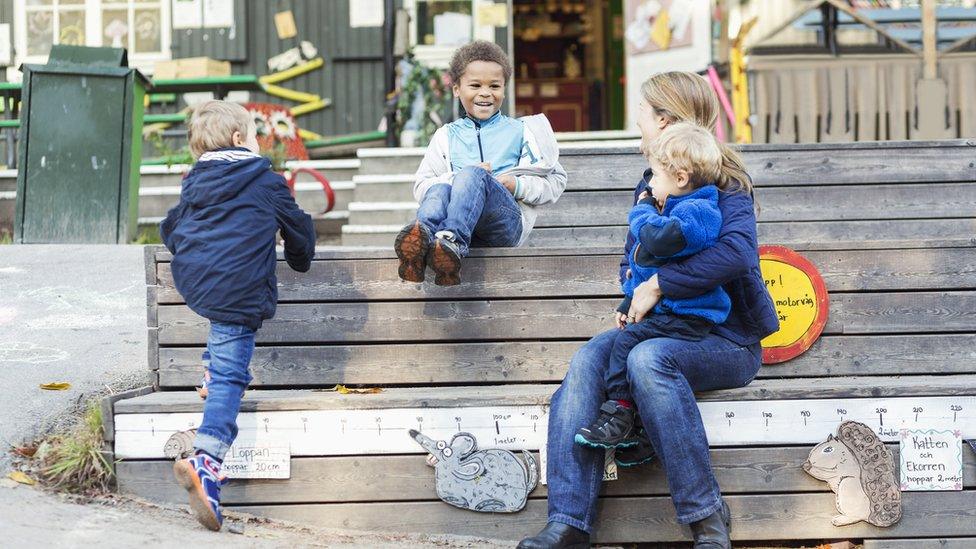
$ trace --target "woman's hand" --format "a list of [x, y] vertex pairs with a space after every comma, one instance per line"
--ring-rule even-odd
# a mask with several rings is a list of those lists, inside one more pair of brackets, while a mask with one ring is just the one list
[[507, 175], [501, 175], [496, 177], [497, 181], [503, 185], [508, 191], [514, 195], [516, 187], [516, 183], [515, 176], [506, 174]]
[[627, 320], [632, 323], [640, 322], [646, 316], [662, 297], [662, 293], [658, 281], [656, 274], [635, 288], [631, 306], [627, 316]]
[[626, 328], [627, 324], [627, 315], [618, 311], [616, 311], [614, 315], [615, 323], [617, 328], [622, 330], [622, 329]]

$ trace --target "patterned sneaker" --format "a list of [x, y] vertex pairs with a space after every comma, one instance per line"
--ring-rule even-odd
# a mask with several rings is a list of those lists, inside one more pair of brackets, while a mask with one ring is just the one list
[[581, 428], [577, 432], [574, 439], [576, 443], [587, 446], [603, 448], [623, 448], [636, 445], [638, 441], [633, 437], [634, 431], [634, 410], [620, 404], [614, 400], [609, 400], [600, 407], [600, 416], [590, 426]]
[[201, 452], [188, 458], [176, 461], [174, 465], [174, 474], [178, 483], [188, 492], [190, 506], [197, 520], [204, 526], [213, 531], [220, 531], [223, 519], [220, 506], [220, 487], [226, 483], [226, 477], [219, 477], [220, 463], [208, 455]]
[[400, 262], [398, 270], [399, 277], [406, 281], [419, 283], [424, 281], [427, 258], [431, 245], [432, 237], [429, 230], [419, 220], [407, 225], [398, 233], [395, 241], [394, 248]]
[[652, 445], [645, 431], [641, 428], [634, 439], [637, 443], [629, 447], [618, 448], [615, 454], [615, 461], [618, 466], [623, 467], [634, 467], [651, 461], [655, 458], [655, 453]]
[[443, 234], [439, 232], [433, 244], [430, 248], [427, 262], [435, 272], [435, 284], [441, 286], [451, 286], [460, 284], [461, 255], [457, 244], [453, 242], [451, 233]]

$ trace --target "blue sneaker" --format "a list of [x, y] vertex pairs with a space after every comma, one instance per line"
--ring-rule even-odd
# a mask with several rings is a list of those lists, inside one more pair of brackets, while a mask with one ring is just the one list
[[186, 459], [177, 460], [174, 465], [174, 474], [178, 483], [188, 492], [190, 506], [197, 520], [204, 526], [213, 531], [219, 531], [223, 521], [220, 505], [220, 487], [226, 483], [226, 477], [220, 477], [220, 463], [210, 456], [204, 453], [198, 453]]

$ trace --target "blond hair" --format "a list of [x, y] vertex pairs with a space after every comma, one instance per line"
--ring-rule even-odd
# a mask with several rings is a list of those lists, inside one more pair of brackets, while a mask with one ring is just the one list
[[718, 142], [709, 131], [698, 125], [688, 122], [678, 122], [667, 126], [662, 132], [650, 145], [646, 153], [649, 161], [655, 161], [673, 176], [679, 171], [686, 172], [693, 189], [710, 184], [716, 184], [722, 173], [723, 155]]
[[[669, 124], [680, 122], [690, 122], [714, 132], [718, 120], [719, 104], [716, 95], [705, 78], [695, 73], [679, 71], [657, 73], [645, 80], [641, 87], [641, 95], [657, 116], [665, 118]], [[741, 156], [725, 144], [716, 141], [722, 156], [721, 174], [715, 180], [718, 187], [725, 191], [752, 192], [752, 180], [746, 171]]]
[[248, 111], [242, 106], [233, 102], [215, 100], [204, 103], [195, 108], [188, 126], [188, 135], [191, 152], [196, 159], [205, 152], [234, 146], [233, 138], [234, 132], [240, 132], [242, 139], [246, 139], [254, 125], [254, 120]]

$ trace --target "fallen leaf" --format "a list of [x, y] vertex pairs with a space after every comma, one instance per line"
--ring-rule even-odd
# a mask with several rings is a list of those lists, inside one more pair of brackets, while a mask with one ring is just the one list
[[375, 387], [367, 388], [349, 388], [341, 384], [337, 384], [331, 388], [321, 390], [325, 392], [337, 392], [340, 394], [375, 394], [383, 392], [382, 388]]
[[71, 388], [71, 384], [66, 382], [56, 382], [54, 383], [49, 383], [41, 384], [40, 388], [44, 390], [58, 391], [62, 391], [67, 390]]
[[11, 471], [7, 476], [12, 480], [18, 483], [28, 485], [35, 485], [35, 480], [30, 477], [26, 474], [20, 471]]
[[39, 447], [35, 445], [23, 445], [25, 446], [14, 447], [12, 451], [15, 455], [25, 458], [32, 458], [36, 453]]

